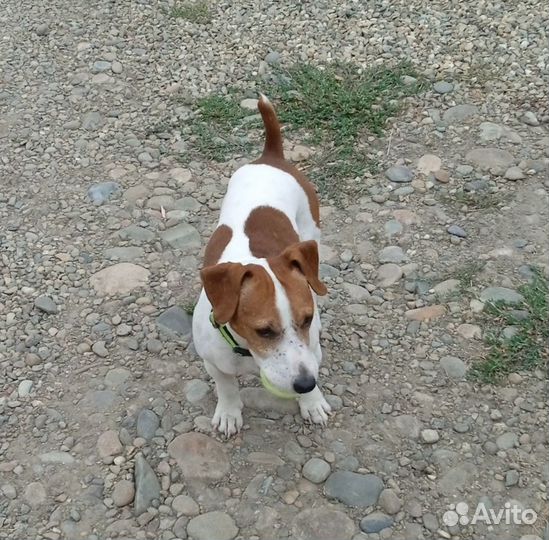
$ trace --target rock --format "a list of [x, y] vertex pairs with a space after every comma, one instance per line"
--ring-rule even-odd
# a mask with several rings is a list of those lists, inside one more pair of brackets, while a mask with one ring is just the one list
[[439, 441], [440, 437], [437, 431], [433, 429], [425, 429], [421, 431], [421, 438], [425, 443], [429, 444], [433, 444]]
[[118, 247], [106, 249], [104, 254], [106, 259], [112, 260], [116, 260], [124, 262], [129, 262], [140, 258], [144, 256], [144, 251], [142, 248], [134, 246], [130, 246], [126, 247]]
[[239, 531], [233, 519], [226, 513], [218, 511], [213, 511], [195, 517], [190, 520], [187, 527], [187, 534], [195, 540], [231, 540], [236, 537]]
[[39, 455], [39, 458], [42, 463], [54, 463], [68, 465], [72, 464], [76, 461], [68, 452], [58, 451], [54, 451], [45, 453]]
[[518, 472], [515, 470], [508, 470], [505, 476], [505, 486], [507, 487], [511, 487], [517, 485], [520, 477]]
[[517, 166], [512, 166], [507, 169], [504, 175], [504, 178], [509, 180], [514, 181], [520, 180], [525, 178], [525, 175], [521, 169]]
[[466, 323], [459, 325], [456, 332], [466, 339], [482, 339], [482, 331], [480, 327], [481, 326]]
[[501, 450], [508, 450], [517, 446], [518, 442], [518, 437], [516, 433], [511, 432], [507, 432], [497, 437], [496, 442], [497, 448]]
[[399, 246], [389, 246], [382, 249], [378, 254], [378, 259], [380, 263], [399, 263], [408, 261], [408, 256], [404, 252]]
[[111, 71], [115, 74], [121, 74], [123, 70], [123, 66], [120, 62], [116, 61], [113, 61], [111, 65]]
[[367, 289], [361, 286], [350, 283], [343, 283], [343, 287], [345, 291], [354, 301], [359, 302], [365, 302], [369, 299], [371, 295]]
[[114, 486], [114, 488], [111, 497], [116, 507], [122, 507], [130, 504], [134, 499], [135, 494], [135, 490], [133, 482], [126, 480], [119, 480]]
[[494, 169], [498, 171], [504, 171], [514, 163], [514, 157], [507, 151], [489, 147], [485, 148], [477, 148], [470, 151], [466, 154], [466, 160], [472, 163], [483, 170], [490, 170]]
[[285, 152], [286, 158], [294, 162], [299, 162], [308, 160], [313, 154], [311, 149], [303, 145], [295, 145], [292, 150]]
[[489, 122], [484, 122], [479, 125], [480, 133], [480, 139], [484, 142], [488, 142], [500, 139], [504, 133], [504, 128], [497, 124]]
[[394, 426], [401, 436], [412, 439], [418, 439], [420, 434], [421, 423], [415, 416], [409, 415], [398, 415], [400, 416], [393, 417], [389, 420]]
[[198, 515], [200, 511], [198, 504], [190, 497], [186, 495], [177, 495], [172, 502], [172, 507], [177, 515], [184, 515], [190, 517]]
[[200, 235], [196, 229], [191, 225], [186, 223], [182, 223], [160, 233], [160, 236], [164, 242], [168, 243], [170, 247], [181, 250], [192, 249], [196, 249], [201, 247], [201, 240]]
[[82, 128], [88, 131], [95, 131], [101, 126], [103, 121], [100, 113], [96, 111], [92, 111], [85, 114], [82, 119]]
[[100, 457], [104, 458], [105, 457], [118, 455], [122, 454], [123, 450], [123, 446], [120, 442], [117, 432], [113, 430], [109, 430], [99, 435], [97, 442], [97, 449]]
[[437, 319], [438, 318], [445, 314], [445, 309], [443, 305], [434, 305], [430, 306], [427, 306], [406, 311], [405, 316], [407, 319], [412, 320], [421, 321]]
[[387, 488], [381, 492], [378, 503], [381, 508], [389, 515], [393, 515], [397, 514], [400, 510], [402, 506], [402, 502], [393, 489]]
[[248, 387], [241, 390], [240, 395], [243, 402], [244, 406], [257, 410], [266, 412], [273, 411], [290, 414], [296, 414], [299, 410], [297, 400], [291, 399], [282, 399], [278, 398], [263, 388]]
[[[298, 513], [293, 520], [291, 530], [291, 540], [351, 540], [355, 532], [355, 526], [352, 520], [344, 513], [329, 506], [322, 506], [315, 508], [309, 508]], [[266, 535], [266, 538], [270, 538], [274, 535]]]
[[451, 235], [456, 236], [462, 238], [466, 238], [467, 234], [464, 229], [459, 226], [454, 224], [455, 225], [451, 225], [447, 228], [447, 232]]
[[160, 484], [153, 470], [142, 454], [138, 454], [135, 459], [135, 469], [134, 476], [136, 489], [135, 489], [134, 512], [137, 517], [145, 512], [154, 499], [158, 499], [160, 495]]
[[107, 387], [112, 388], [118, 388], [124, 386], [127, 381], [131, 378], [131, 373], [127, 369], [123, 368], [113, 368], [106, 373], [105, 379], [105, 383]]
[[183, 474], [184, 480], [220, 480], [226, 476], [230, 469], [230, 462], [223, 445], [210, 437], [200, 433], [193, 432], [180, 435], [173, 440], [168, 446], [168, 454], [175, 459]]
[[478, 109], [476, 106], [468, 104], [462, 104], [451, 107], [444, 112], [443, 117], [444, 122], [452, 124], [460, 123], [478, 114]]
[[412, 181], [414, 174], [412, 170], [405, 166], [391, 166], [385, 173], [386, 177], [392, 182], [399, 183], [408, 183]]
[[40, 296], [35, 299], [34, 305], [37, 309], [48, 314], [55, 314], [58, 312], [58, 308], [54, 301], [50, 297], [46, 296]]
[[442, 169], [440, 170], [435, 171], [434, 175], [436, 180], [437, 180], [441, 183], [447, 184], [450, 180], [450, 175], [448, 171]]
[[112, 182], [104, 182], [92, 185], [88, 190], [87, 194], [89, 198], [94, 205], [99, 206], [110, 200], [112, 196], [118, 193], [120, 189], [120, 184], [110, 181]]
[[144, 409], [140, 411], [138, 416], [137, 421], [136, 431], [138, 436], [148, 440], [152, 439], [155, 435], [156, 431], [159, 427], [160, 423], [158, 416], [150, 409]]
[[453, 379], [462, 379], [465, 375], [467, 370], [466, 366], [462, 360], [456, 357], [450, 356], [445, 356], [440, 359], [440, 364], [447, 376]]
[[92, 73], [98, 73], [106, 71], [111, 69], [111, 62], [102, 60], [94, 62], [94, 63], [92, 67]]
[[417, 169], [421, 174], [428, 175], [437, 171], [441, 168], [442, 162], [438, 156], [430, 154], [424, 154], [419, 160], [417, 165]]
[[40, 36], [44, 36], [48, 35], [50, 31], [49, 26], [47, 23], [42, 23], [38, 25], [37, 26], [35, 30], [36, 35]]
[[184, 387], [184, 393], [187, 400], [191, 403], [196, 404], [200, 402], [205, 399], [208, 394], [210, 390], [209, 386], [206, 382], [199, 379], [194, 379], [187, 382]]
[[450, 92], [454, 90], [454, 86], [453, 84], [446, 81], [438, 81], [433, 85], [434, 91], [440, 94], [445, 94]]
[[379, 267], [377, 271], [377, 285], [382, 288], [391, 286], [396, 283], [401, 279], [403, 273], [401, 268], [397, 265], [393, 263], [387, 263]]
[[376, 505], [380, 494], [384, 487], [382, 480], [374, 474], [360, 474], [348, 471], [336, 471], [330, 475], [324, 486], [324, 491], [327, 497], [333, 498], [351, 507], [366, 507]]
[[454, 292], [459, 289], [460, 285], [460, 281], [456, 279], [448, 279], [436, 285], [433, 289], [434, 293], [440, 296], [446, 296]]
[[41, 505], [45, 503], [47, 499], [46, 491], [42, 483], [38, 482], [31, 482], [26, 486], [24, 494], [24, 498], [27, 503], [33, 508]]
[[331, 467], [327, 462], [322, 459], [316, 458], [310, 458], [305, 464], [302, 471], [303, 476], [310, 481], [316, 484], [319, 484], [325, 481], [328, 477], [331, 471]]
[[249, 99], [245, 99], [240, 102], [240, 107], [244, 108], [244, 109], [252, 111], [257, 112], [258, 108], [258, 100], [253, 98], [252, 99], [248, 98]]
[[0, 490], [5, 497], [12, 500], [17, 498], [17, 492], [15, 486], [14, 486], [10, 484], [3, 484], [0, 489]]
[[19, 383], [18, 388], [18, 395], [20, 398], [24, 398], [28, 396], [30, 393], [33, 386], [33, 381], [31, 380], [24, 380]]
[[392, 526], [394, 522], [393, 518], [381, 512], [376, 511], [363, 518], [360, 522], [360, 529], [365, 533], [369, 534], [374, 533], [378, 533], [384, 529], [388, 528]]
[[524, 123], [530, 126], [539, 126], [539, 121], [535, 113], [531, 111], [526, 111], [528, 112], [525, 112], [521, 119], [523, 123]]
[[276, 65], [280, 63], [281, 56], [279, 52], [275, 51], [270, 51], [265, 57], [265, 61], [268, 64], [272, 65]]
[[95, 342], [92, 346], [92, 352], [98, 356], [102, 358], [104, 358], [108, 356], [108, 351], [105, 346], [105, 342], [103, 341], [97, 341], [99, 342]]
[[140, 243], [152, 242], [155, 238], [155, 234], [151, 231], [142, 227], [136, 225], [132, 225], [118, 231], [118, 235], [121, 239], [125, 240], [129, 240]]
[[447, 470], [440, 478], [438, 484], [438, 489], [445, 495], [455, 497], [457, 493], [465, 489], [466, 487], [469, 488], [474, 480], [476, 473], [476, 469], [474, 465], [470, 463], [461, 463]]
[[384, 229], [388, 236], [392, 236], [400, 234], [402, 232], [403, 228], [402, 224], [398, 221], [396, 220], [392, 220], [384, 224]]
[[156, 354], [160, 353], [162, 350], [163, 346], [161, 341], [157, 339], [149, 339], [148, 341], [147, 339], [146, 347], [147, 351], [151, 353]]
[[192, 317], [183, 309], [177, 306], [172, 306], [163, 312], [157, 319], [156, 323], [160, 331], [171, 337], [179, 338], [187, 341], [191, 336], [192, 330]]
[[148, 282], [150, 274], [149, 270], [135, 264], [123, 262], [103, 269], [91, 276], [90, 281], [93, 287], [99, 295], [117, 295], [126, 294], [138, 288], [145, 286]]
[[488, 287], [483, 290], [480, 295], [480, 300], [485, 303], [490, 302], [492, 303], [501, 302], [505, 304], [518, 304], [524, 302], [524, 297], [516, 291], [512, 289], [504, 287]]

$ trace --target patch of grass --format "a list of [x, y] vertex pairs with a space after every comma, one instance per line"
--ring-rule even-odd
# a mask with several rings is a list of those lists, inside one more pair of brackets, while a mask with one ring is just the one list
[[[522, 286], [519, 290], [524, 297], [524, 305], [520, 308], [528, 311], [528, 318], [517, 317], [513, 312], [513, 307], [497, 303], [486, 306], [486, 312], [495, 324], [493, 329], [487, 333], [485, 340], [489, 348], [487, 355], [475, 364], [469, 374], [472, 379], [485, 383], [495, 383], [503, 376], [516, 371], [533, 369], [540, 366], [547, 366], [549, 359], [549, 285], [547, 280], [540, 271], [536, 270], [532, 282]], [[502, 334], [503, 327], [513, 325], [517, 331], [511, 337], [507, 338]]]
[[484, 269], [485, 263], [481, 261], [469, 261], [456, 269], [452, 274], [452, 277], [459, 280], [460, 284], [459, 288], [461, 292], [468, 290], [473, 284], [475, 276]]
[[[319, 150], [311, 164], [310, 177], [317, 183], [320, 193], [337, 199], [343, 191], [355, 193], [351, 180], [376, 166], [361, 147], [361, 137], [366, 134], [382, 135], [387, 120], [399, 111], [404, 97], [417, 93], [422, 87], [420, 83], [404, 84], [404, 76], [415, 77], [415, 73], [409, 64], [402, 64], [392, 67], [379, 66], [362, 72], [354, 65], [342, 64], [319, 67], [303, 64], [298, 64], [286, 70], [278, 72], [264, 92], [274, 101], [280, 121], [303, 135], [303, 142], [316, 144]], [[190, 128], [195, 148], [206, 158], [223, 161], [235, 154], [248, 153], [250, 145], [247, 136], [250, 127], [262, 127], [253, 111], [242, 110], [235, 96], [231, 95], [226, 97], [210, 96], [197, 101], [197, 115]]]
[[444, 202], [448, 204], [458, 204], [462, 206], [465, 205], [471, 209], [478, 210], [496, 208], [505, 204], [510, 197], [501, 193], [479, 192], [474, 192], [458, 191], [455, 193], [444, 197]]
[[194, 2], [177, 3], [172, 9], [171, 13], [171, 17], [184, 19], [190, 22], [201, 24], [207, 24], [211, 21], [212, 15], [207, 1], [198, 0]]

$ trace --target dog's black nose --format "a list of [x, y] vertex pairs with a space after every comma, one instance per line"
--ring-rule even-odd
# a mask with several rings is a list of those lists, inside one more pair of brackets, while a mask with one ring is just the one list
[[312, 375], [307, 374], [301, 375], [294, 380], [293, 387], [296, 393], [302, 394], [310, 392], [315, 388], [316, 384], [316, 379]]

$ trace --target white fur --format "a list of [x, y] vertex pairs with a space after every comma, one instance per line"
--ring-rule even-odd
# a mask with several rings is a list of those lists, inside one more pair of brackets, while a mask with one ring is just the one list
[[[212, 423], [219, 431], [229, 436], [239, 431], [242, 426], [241, 403], [236, 377], [241, 374], [262, 369], [271, 382], [282, 389], [292, 390], [293, 379], [297, 376], [301, 365], [316, 378], [321, 360], [320, 335], [320, 319], [314, 294], [315, 314], [311, 325], [309, 345], [302, 343], [292, 327], [290, 305], [284, 289], [270, 268], [266, 260], [254, 257], [249, 250], [249, 240], [244, 231], [245, 222], [252, 210], [259, 206], [270, 206], [283, 212], [291, 222], [301, 241], [312, 240], [320, 241], [320, 232], [312, 217], [307, 196], [296, 180], [289, 174], [268, 165], [251, 164], [238, 169], [232, 177], [222, 206], [218, 225], [228, 225], [232, 230], [232, 237], [218, 262], [254, 263], [264, 267], [271, 277], [275, 286], [277, 307], [283, 324], [284, 335], [278, 347], [266, 358], [249, 358], [234, 354], [220, 334], [210, 323], [211, 305], [203, 289], [194, 311], [193, 322], [193, 338], [196, 351], [205, 362], [207, 371], [215, 381], [218, 397], [218, 402]], [[307, 420], [325, 425], [330, 408], [317, 386], [311, 393], [299, 395], [299, 403], [302, 416]], [[247, 348], [247, 342], [228, 326], [239, 345]]]

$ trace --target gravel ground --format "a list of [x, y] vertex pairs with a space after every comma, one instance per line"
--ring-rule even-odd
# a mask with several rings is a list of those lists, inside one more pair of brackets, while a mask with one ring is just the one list
[[[547, 539], [548, 420], [546, 371], [513, 372], [498, 385], [476, 385], [465, 377], [474, 359], [486, 350], [481, 338], [488, 328], [482, 302], [497, 295], [511, 302], [536, 265], [548, 273], [549, 176], [548, 45], [549, 9], [544, 2], [441, 1], [343, 2], [220, 2], [210, 7], [211, 19], [204, 24], [173, 16], [171, 2], [84, 0], [40, 2], [3, 0], [0, 15], [0, 255], [0, 539], [284, 539]], [[187, 158], [189, 143], [181, 133], [192, 119], [194, 98], [235, 88], [245, 97], [256, 95], [258, 76], [297, 61], [316, 63], [347, 59], [361, 66], [409, 60], [429, 84], [389, 127], [386, 138], [369, 140], [381, 163], [380, 174], [364, 174], [365, 194], [338, 207], [323, 202], [322, 272], [331, 292], [323, 303], [324, 389], [335, 412], [326, 430], [303, 425], [293, 402], [272, 402], [253, 377], [244, 380], [245, 430], [229, 442], [218, 440], [208, 427], [215, 404], [213, 388], [191, 346], [189, 307], [196, 300], [201, 250], [213, 228], [228, 177], [242, 159], [220, 164]], [[497, 512], [509, 502], [539, 514], [534, 525], [469, 523], [479, 502]], [[495, 202], [474, 206], [461, 194], [477, 193]], [[457, 509], [462, 523], [451, 524], [442, 516]], [[287, 130], [289, 149], [301, 142]]]

